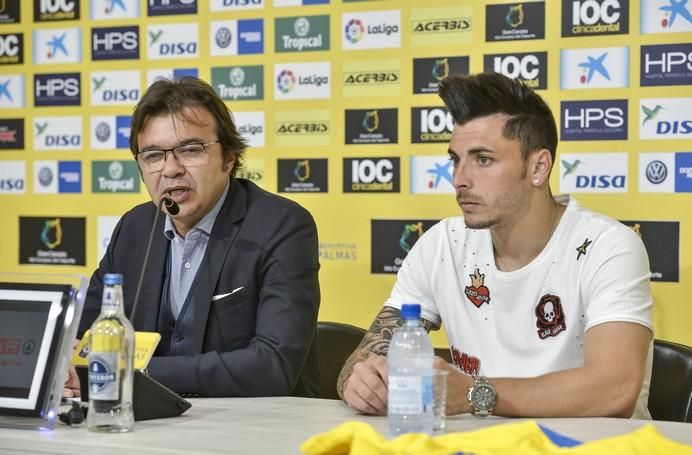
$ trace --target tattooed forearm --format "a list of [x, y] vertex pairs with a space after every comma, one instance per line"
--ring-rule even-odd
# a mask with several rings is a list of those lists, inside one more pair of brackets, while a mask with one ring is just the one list
[[[371, 355], [387, 356], [389, 344], [393, 336], [395, 330], [403, 325], [403, 321], [400, 310], [392, 307], [384, 307], [379, 313], [359, 345], [346, 361], [341, 371], [337, 381], [337, 390], [342, 399], [346, 382], [351, 374], [355, 364], [365, 360]], [[438, 328], [432, 323], [423, 319], [422, 322], [424, 328], [428, 331]]]

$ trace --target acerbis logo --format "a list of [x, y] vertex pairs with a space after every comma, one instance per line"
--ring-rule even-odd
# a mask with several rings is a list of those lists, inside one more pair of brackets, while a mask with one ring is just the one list
[[471, 25], [471, 18], [450, 18], [448, 19], [418, 20], [413, 20], [412, 34], [432, 34], [465, 31], [470, 29]]
[[640, 86], [688, 85], [692, 84], [692, 44], [686, 43], [684, 44], [670, 44], [646, 46], [641, 46], [640, 71]]
[[37, 150], [80, 150], [82, 143], [82, 116], [61, 116], [59, 117], [34, 117], [33, 121], [34, 125], [34, 148]]
[[0, 65], [13, 64], [23, 64], [23, 33], [14, 33], [12, 34], [0, 34]]
[[34, 106], [72, 106], [81, 104], [81, 73], [65, 73], [63, 74], [34, 74]]
[[565, 141], [572, 140], [627, 140], [627, 100], [599, 100], [597, 101], [561, 101], [561, 120], [560, 124], [561, 140]]
[[91, 49], [92, 55], [92, 60], [110, 60], [133, 59], [139, 59], [139, 30], [138, 26], [124, 26], [121, 27], [92, 28], [92, 45]]
[[90, 76], [91, 84], [91, 105], [134, 105], [138, 100], [140, 96], [140, 72], [137, 70], [125, 70], [123, 71], [97, 72], [92, 72]]
[[624, 34], [628, 33], [629, 0], [563, 0], [562, 4], [563, 10], [562, 37], [600, 35], [609, 34]]
[[362, 40], [365, 33], [365, 28], [361, 20], [355, 18], [350, 20], [346, 25], [345, 30], [345, 39], [354, 44]]
[[72, 20], [76, 20], [80, 19], [80, 5], [78, 0], [34, 0], [33, 10], [34, 12], [34, 22]]
[[615, 192], [622, 193], [627, 192], [627, 169], [628, 153], [600, 153], [596, 154], [561, 154], [561, 171], [560, 192]]
[[277, 126], [275, 134], [278, 136], [287, 135], [317, 135], [324, 134], [329, 132], [329, 125], [327, 122], [313, 121], [294, 121], [290, 122], [277, 122]]
[[198, 23], [184, 23], [180, 24], [160, 25], [156, 24], [148, 26], [148, 36], [149, 40], [148, 49], [148, 59], [155, 59], [182, 58], [194, 58], [198, 57]]
[[400, 158], [396, 157], [381, 158], [343, 158], [343, 193], [364, 192], [399, 192], [399, 180]]
[[292, 71], [285, 69], [280, 72], [277, 78], [277, 87], [281, 93], [290, 93], [294, 88], [296, 84], [296, 79]]
[[653, 184], [659, 184], [663, 182], [667, 178], [668, 172], [667, 166], [662, 161], [658, 160], [654, 160], [649, 162], [646, 168], [645, 174], [648, 181]]
[[454, 121], [451, 115], [445, 108], [437, 107], [421, 107], [417, 108], [413, 107], [411, 117], [412, 125], [411, 129], [412, 133], [411, 143], [436, 143], [449, 142], [454, 125]]
[[547, 88], [547, 52], [534, 52], [536, 53], [502, 54], [488, 55], [484, 56], [484, 69], [488, 72], [493, 71], [504, 75], [510, 78], [520, 80], [533, 89], [543, 89]]

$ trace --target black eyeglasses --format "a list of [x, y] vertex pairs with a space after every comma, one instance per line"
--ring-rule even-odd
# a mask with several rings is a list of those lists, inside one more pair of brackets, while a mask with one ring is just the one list
[[169, 149], [139, 151], [135, 154], [135, 158], [142, 172], [155, 173], [163, 170], [168, 152], [172, 153], [179, 164], [185, 166], [194, 166], [203, 165], [208, 162], [207, 146], [221, 142], [217, 140], [205, 143], [192, 143], [186, 144]]

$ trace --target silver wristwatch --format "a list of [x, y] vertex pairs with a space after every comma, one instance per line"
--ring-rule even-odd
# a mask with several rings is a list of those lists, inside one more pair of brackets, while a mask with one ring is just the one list
[[479, 417], [485, 417], [492, 414], [497, 400], [497, 394], [493, 386], [488, 381], [486, 377], [478, 376], [474, 378], [474, 384], [468, 389], [467, 398], [472, 411], [472, 414]]

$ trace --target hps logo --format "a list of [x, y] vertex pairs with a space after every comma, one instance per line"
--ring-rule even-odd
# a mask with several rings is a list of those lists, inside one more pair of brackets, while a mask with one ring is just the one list
[[92, 54], [92, 60], [110, 60], [133, 59], [139, 59], [139, 30], [138, 26], [125, 26], [118, 27], [92, 28], [92, 46], [91, 50]]
[[627, 139], [627, 100], [602, 100], [597, 101], [561, 101], [561, 120], [560, 124], [561, 140], [622, 140]]
[[692, 44], [688, 43], [682, 44], [670, 44], [646, 46], [641, 46], [640, 71], [640, 85], [645, 86], [686, 85], [692, 84]]
[[34, 74], [34, 106], [72, 106], [81, 104], [81, 73], [65, 73], [63, 74]]

